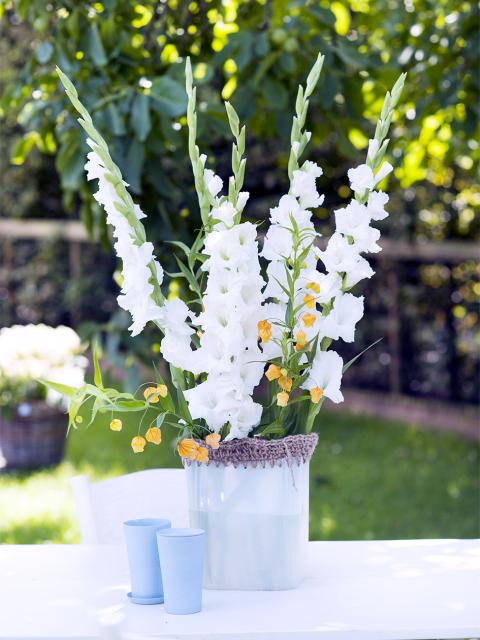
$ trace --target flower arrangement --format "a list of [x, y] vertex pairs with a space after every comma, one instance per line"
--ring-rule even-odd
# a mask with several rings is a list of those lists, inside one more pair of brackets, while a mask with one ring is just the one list
[[0, 414], [10, 414], [20, 403], [31, 400], [43, 400], [50, 406], [61, 404], [63, 397], [59, 390], [47, 389], [37, 380], [44, 378], [59, 383], [64, 383], [74, 388], [81, 387], [84, 381], [84, 373], [88, 360], [80, 354], [83, 350], [80, 339], [74, 330], [65, 326], [51, 327], [43, 324], [31, 325], [18, 325], [2, 328], [0, 332]]
[[[385, 98], [374, 136], [369, 142], [366, 162], [347, 172], [354, 197], [345, 207], [335, 211], [336, 230], [323, 250], [319, 250], [311, 212], [325, 200], [317, 191], [316, 182], [323, 170], [314, 162], [301, 160], [311, 135], [305, 128], [310, 97], [320, 77], [324, 59], [320, 54], [296, 97], [288, 165], [290, 189], [270, 211], [270, 224], [259, 252], [257, 226], [241, 217], [250, 195], [242, 190], [245, 171], [245, 129], [231, 104], [225, 104], [232, 135], [232, 173], [223, 192], [223, 182], [196, 146], [196, 95], [190, 62], [186, 61], [187, 121], [189, 133], [189, 151], [202, 222], [202, 227], [190, 248], [179, 242], [172, 243], [183, 256], [176, 256], [180, 270], [172, 276], [186, 280], [189, 300], [167, 299], [162, 292], [164, 272], [154, 255], [154, 246], [146, 240], [141, 208], [134, 203], [106, 145], [68, 78], [58, 69], [61, 80], [88, 136], [87, 179], [99, 181], [95, 198], [104, 208], [115, 239], [115, 251], [122, 260], [123, 283], [118, 303], [132, 315], [131, 335], [138, 335], [149, 321], [154, 323], [162, 333], [161, 354], [170, 367], [170, 380], [160, 377], [143, 391], [143, 398], [104, 387], [95, 353], [95, 385], [87, 384], [78, 389], [49, 384], [70, 397], [70, 424], [74, 426], [78, 410], [87, 399], [94, 398], [92, 421], [98, 412], [155, 410], [159, 413], [144, 435], [138, 433], [131, 442], [134, 452], [142, 452], [147, 442], [159, 445], [164, 424], [178, 429], [178, 451], [182, 457], [208, 463], [209, 452], [219, 447], [220, 441], [256, 436], [274, 438], [309, 432], [326, 397], [335, 403], [342, 402], [341, 378], [348, 365], [331, 346], [334, 341], [352, 342], [364, 308], [364, 299], [351, 293], [357, 283], [375, 273], [364, 255], [379, 252], [380, 231], [371, 224], [386, 217], [387, 195], [375, 187], [393, 168], [384, 158], [389, 141], [387, 133], [406, 78], [403, 74]], [[111, 430], [121, 430], [121, 420], [112, 418]], [[265, 378], [269, 393], [259, 393], [259, 385]]]

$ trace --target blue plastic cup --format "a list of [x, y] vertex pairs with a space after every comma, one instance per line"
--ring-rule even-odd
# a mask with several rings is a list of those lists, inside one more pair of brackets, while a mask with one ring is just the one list
[[205, 532], [201, 529], [185, 528], [181, 529], [170, 528], [157, 531], [157, 540], [163, 578], [165, 609], [167, 613], [179, 615], [190, 614], [200, 612], [202, 607], [202, 592]]
[[156, 535], [157, 531], [171, 528], [171, 521], [164, 519], [136, 519], [124, 522], [124, 528], [131, 581], [131, 592], [127, 595], [131, 601], [137, 604], [154, 604], [163, 603], [164, 598], [161, 572]]

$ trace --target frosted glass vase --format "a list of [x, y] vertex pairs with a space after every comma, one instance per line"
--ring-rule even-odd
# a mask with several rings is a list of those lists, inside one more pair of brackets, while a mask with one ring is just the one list
[[309, 458], [299, 459], [291, 456], [287, 449], [282, 458], [267, 462], [259, 460], [234, 464], [213, 459], [218, 452], [212, 451], [210, 464], [193, 462], [186, 465], [190, 526], [206, 530], [204, 586], [210, 589], [259, 590], [283, 590], [296, 588], [304, 577], [308, 539], [309, 515]]

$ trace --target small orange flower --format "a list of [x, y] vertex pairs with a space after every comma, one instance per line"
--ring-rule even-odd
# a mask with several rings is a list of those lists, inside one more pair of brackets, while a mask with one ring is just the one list
[[157, 387], [147, 387], [144, 391], [143, 393], [144, 397], [149, 403], [154, 404], [159, 402], [159, 399], [160, 395], [157, 389]]
[[265, 375], [269, 381], [272, 381], [278, 379], [281, 375], [281, 371], [280, 367], [274, 364], [271, 364], [265, 373]]
[[316, 294], [320, 293], [320, 286], [318, 283], [314, 282], [310, 282], [306, 285], [306, 289], [310, 289], [316, 293]]
[[319, 403], [321, 398], [323, 397], [324, 393], [323, 389], [319, 387], [315, 387], [311, 389], [310, 388], [310, 393], [311, 401], [314, 405]]
[[152, 426], [147, 431], [145, 435], [146, 440], [151, 443], [158, 445], [161, 443], [162, 438], [161, 431], [159, 428]]
[[199, 446], [198, 446], [195, 457], [195, 460], [199, 462], [207, 463], [209, 460], [208, 450], [207, 447]]
[[218, 449], [220, 445], [220, 434], [216, 433], [209, 433], [205, 438], [205, 443], [213, 449]]
[[179, 455], [183, 458], [195, 459], [196, 457], [197, 450], [199, 446], [197, 442], [191, 438], [183, 438], [178, 444], [177, 448]]
[[271, 336], [271, 323], [267, 320], [262, 320], [258, 322], [258, 334], [262, 342], [266, 343], [270, 340]]
[[146, 444], [146, 441], [144, 437], [140, 436], [136, 436], [132, 439], [131, 444], [131, 446], [134, 452], [134, 453], [138, 453], [143, 452]]
[[305, 325], [305, 326], [310, 327], [315, 323], [317, 318], [315, 314], [310, 313], [306, 313], [302, 315], [302, 319]]
[[287, 392], [283, 391], [278, 393], [277, 394], [277, 404], [279, 407], [283, 407], [287, 406], [289, 398], [289, 394]]
[[284, 391], [290, 392], [292, 387], [292, 378], [281, 375], [278, 380], [278, 384], [282, 389]]
[[113, 431], [121, 431], [122, 429], [122, 421], [119, 419], [112, 419], [110, 423], [110, 429]]
[[313, 309], [315, 306], [315, 298], [314, 296], [310, 294], [306, 294], [303, 299], [304, 302], [307, 307], [308, 308]]
[[296, 339], [296, 345], [295, 347], [297, 351], [298, 351], [303, 348], [306, 344], [306, 335], [304, 331], [300, 330], [301, 331], [298, 331], [295, 337]]

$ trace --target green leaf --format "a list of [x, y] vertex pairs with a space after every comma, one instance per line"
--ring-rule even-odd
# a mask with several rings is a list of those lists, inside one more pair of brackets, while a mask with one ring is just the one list
[[15, 145], [12, 151], [11, 158], [12, 164], [17, 165], [22, 165], [28, 155], [35, 144], [39, 145], [40, 139], [39, 133], [35, 131], [30, 131], [24, 135], [22, 139]]
[[266, 436], [273, 435], [283, 436], [285, 431], [285, 430], [281, 423], [277, 422], [272, 422], [264, 428], [260, 432], [262, 436]]
[[130, 124], [135, 133], [136, 137], [142, 142], [145, 141], [151, 129], [151, 121], [149, 107], [149, 96], [143, 92], [136, 95], [133, 103], [130, 120]]
[[156, 77], [152, 82], [151, 92], [150, 95], [152, 99], [152, 108], [164, 115], [172, 117], [178, 117], [186, 113], [187, 103], [187, 98], [184, 87], [179, 83], [167, 76]]
[[141, 193], [142, 190], [141, 179], [144, 163], [145, 153], [144, 145], [135, 136], [131, 142], [128, 152], [122, 167], [126, 180], [130, 186], [131, 191], [137, 194]]
[[95, 66], [101, 67], [107, 65], [107, 58], [100, 36], [96, 22], [92, 22], [87, 30], [86, 39], [86, 49]]
[[102, 376], [100, 368], [98, 354], [99, 350], [98, 343], [95, 343], [93, 347], [94, 372], [94, 381], [96, 386], [103, 390], [104, 389], [103, 384]]
[[49, 388], [59, 393], [64, 396], [68, 397], [72, 397], [79, 391], [77, 388], [69, 386], [59, 383], [43, 379], [39, 379], [39, 382]]
[[374, 342], [367, 347], [353, 358], [349, 361], [343, 366], [342, 373], [345, 373], [356, 360], [357, 360], [365, 353], [379, 343], [383, 338], [380, 338]]
[[107, 106], [105, 110], [105, 116], [108, 123], [109, 127], [114, 135], [118, 136], [122, 136], [126, 134], [126, 128], [124, 122], [124, 118], [120, 114], [119, 110], [116, 105], [111, 101]]
[[37, 46], [35, 50], [35, 57], [39, 64], [45, 65], [51, 58], [54, 49], [52, 44], [48, 41], [44, 41]]
[[282, 110], [286, 108], [288, 103], [288, 93], [283, 84], [273, 78], [265, 77], [260, 84], [260, 89], [269, 108], [276, 110]]
[[121, 400], [116, 403], [116, 406], [119, 411], [130, 411], [134, 412], [143, 410], [147, 407], [144, 402], [139, 400], [130, 400], [132, 401]]
[[72, 129], [63, 137], [61, 145], [55, 159], [55, 165], [61, 177], [62, 185], [64, 189], [72, 191], [78, 190], [81, 184], [84, 171], [85, 158], [83, 153], [80, 148], [79, 130]]

